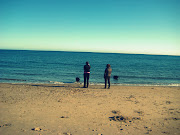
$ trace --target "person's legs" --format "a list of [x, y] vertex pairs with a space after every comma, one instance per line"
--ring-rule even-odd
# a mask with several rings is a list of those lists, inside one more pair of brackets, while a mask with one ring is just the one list
[[108, 77], [108, 84], [109, 84], [108, 88], [110, 88], [110, 77]]
[[105, 77], [105, 89], [107, 85], [107, 77]]
[[84, 72], [84, 89], [86, 86], [86, 74]]
[[89, 78], [90, 74], [88, 72], [87, 77], [87, 88], [89, 84]]

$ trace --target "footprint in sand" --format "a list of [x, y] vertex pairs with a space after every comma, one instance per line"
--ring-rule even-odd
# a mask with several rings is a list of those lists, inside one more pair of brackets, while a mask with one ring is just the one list
[[139, 110], [135, 110], [134, 112], [139, 114], [139, 116], [144, 116], [144, 112]]
[[166, 104], [171, 104], [173, 102], [169, 101], [166, 101]]

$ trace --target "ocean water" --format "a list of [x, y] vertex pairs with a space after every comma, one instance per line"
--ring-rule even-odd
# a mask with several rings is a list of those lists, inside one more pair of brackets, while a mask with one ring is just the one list
[[[49, 51], [33, 51], [11, 50], [0, 50], [0, 83], [51, 83], [55, 84], [68, 83], [75, 83], [75, 78], [78, 77], [80, 78], [80, 83], [83, 83], [83, 67], [88, 60], [91, 66], [90, 83], [91, 85], [96, 84], [104, 84], [104, 79], [103, 77], [106, 64], [111, 64], [112, 72], [111, 83], [115, 85], [137, 85], [146, 86], [150, 85], [161, 86], [180, 86], [180, 56], [151, 55], [133, 54], [126, 54], [104, 53], [73, 52]], [[112, 76], [119, 76], [118, 80], [114, 80]]]

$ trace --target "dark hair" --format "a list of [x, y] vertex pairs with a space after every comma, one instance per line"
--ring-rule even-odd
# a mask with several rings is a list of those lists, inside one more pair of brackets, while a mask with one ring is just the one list
[[86, 64], [87, 65], [90, 63], [87, 61]]
[[107, 64], [107, 68], [111, 67], [110, 66], [110, 64]]

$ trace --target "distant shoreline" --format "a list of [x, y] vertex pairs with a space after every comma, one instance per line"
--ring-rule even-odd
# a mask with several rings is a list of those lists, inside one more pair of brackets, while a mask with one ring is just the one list
[[[82, 86], [83, 88], [83, 83], [58, 83], [60, 84], [56, 83], [12, 83], [0, 82], [0, 84], [4, 84], [17, 85], [30, 85], [45, 86], [63, 86], [61, 85], [70, 86], [77, 86], [75, 85]], [[120, 86], [119, 87], [123, 86], [138, 87], [180, 87], [180, 84], [163, 85], [158, 85], [142, 84], [111, 84], [111, 86], [118, 86], [116, 87]], [[90, 83], [90, 88], [92, 85], [92, 87], [96, 86], [100, 86], [101, 87], [105, 85], [102, 83], [101, 84], [99, 83], [95, 84], [97, 83]]]

